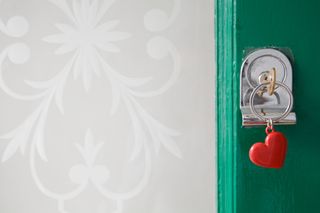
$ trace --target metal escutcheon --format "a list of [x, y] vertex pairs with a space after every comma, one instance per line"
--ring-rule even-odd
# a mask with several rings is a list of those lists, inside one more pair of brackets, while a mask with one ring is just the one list
[[[242, 124], [244, 127], [266, 125], [266, 121], [272, 119], [274, 125], [291, 125], [296, 123], [296, 117], [295, 113], [291, 111], [293, 103], [292, 86], [292, 67], [288, 57], [278, 50], [270, 48], [265, 48], [263, 49], [259, 49], [248, 54], [244, 60], [241, 67], [240, 84], [240, 107], [242, 115]], [[275, 69], [276, 79], [272, 93], [267, 93], [268, 85], [267, 80], [275, 77], [269, 75], [270, 71]]]

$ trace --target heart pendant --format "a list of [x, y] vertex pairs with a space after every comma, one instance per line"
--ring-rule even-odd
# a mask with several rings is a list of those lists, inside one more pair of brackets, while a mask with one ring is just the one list
[[287, 141], [284, 135], [280, 132], [272, 131], [273, 132], [268, 132], [265, 141], [265, 143], [260, 142], [253, 144], [251, 148], [250, 147], [249, 156], [250, 160], [255, 164], [262, 167], [271, 168], [280, 168], [283, 166], [285, 159], [287, 148]]

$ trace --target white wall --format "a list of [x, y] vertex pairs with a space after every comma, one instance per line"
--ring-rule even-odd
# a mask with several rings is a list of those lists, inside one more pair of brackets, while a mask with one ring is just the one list
[[183, 0], [1, 0], [0, 5], [0, 136], [0, 212], [7, 213], [153, 213], [215, 213], [215, 192], [216, 186], [214, 130], [214, 97], [213, 1]]

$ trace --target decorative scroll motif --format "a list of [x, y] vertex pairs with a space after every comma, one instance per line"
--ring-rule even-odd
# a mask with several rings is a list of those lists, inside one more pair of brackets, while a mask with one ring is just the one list
[[[108, 58], [101, 53], [109, 53], [122, 52], [116, 44], [133, 36], [129, 33], [117, 30], [122, 26], [119, 20], [111, 20], [104, 23], [103, 18], [116, 0], [47, 0], [64, 14], [67, 19], [65, 23], [54, 23], [58, 33], [43, 37], [43, 42], [57, 46], [54, 53], [59, 57], [69, 57], [68, 61], [63, 65], [61, 69], [53, 78], [44, 81], [24, 80], [25, 84], [39, 92], [29, 95], [17, 93], [8, 85], [3, 77], [4, 68], [3, 64], [8, 59], [14, 64], [24, 64], [30, 59], [30, 48], [24, 43], [14, 43], [4, 48], [0, 54], [0, 88], [10, 97], [23, 101], [31, 101], [38, 104], [34, 111], [27, 115], [23, 121], [10, 131], [2, 134], [0, 138], [8, 143], [2, 154], [2, 162], [6, 162], [19, 151], [24, 155], [28, 154], [32, 177], [39, 190], [45, 195], [57, 201], [59, 212], [66, 213], [65, 203], [69, 200], [76, 198], [85, 190], [89, 183], [93, 184], [98, 193], [115, 202], [116, 208], [112, 213], [119, 213], [123, 211], [124, 202], [140, 194], [148, 184], [152, 171], [152, 158], [154, 154], [158, 154], [161, 147], [165, 149], [178, 158], [182, 158], [182, 154], [174, 138], [179, 136], [179, 132], [165, 125], [149, 113], [140, 103], [138, 99], [155, 97], [164, 93], [175, 83], [179, 76], [181, 68], [180, 55], [172, 42], [166, 37], [155, 35], [147, 42], [147, 53], [152, 59], [163, 60], [170, 56], [174, 65], [171, 75], [163, 85], [150, 91], [142, 91], [141, 87], [154, 80], [150, 77], [133, 78], [123, 75], [108, 63]], [[88, 94], [92, 86], [93, 79], [98, 77], [102, 81], [106, 80], [110, 83], [112, 90], [112, 104], [110, 108], [110, 116], [115, 116], [120, 105], [125, 107], [128, 113], [128, 117], [131, 121], [134, 135], [131, 141], [134, 145], [130, 157], [130, 164], [139, 157], [144, 158], [144, 170], [140, 181], [134, 187], [123, 192], [118, 192], [108, 188], [106, 184], [113, 173], [106, 165], [96, 163], [96, 158], [101, 152], [104, 142], [98, 141], [94, 136], [94, 130], [89, 127], [84, 136], [84, 142], [75, 144], [75, 148], [79, 151], [83, 159], [83, 163], [73, 165], [69, 171], [70, 181], [76, 186], [73, 190], [63, 193], [57, 193], [50, 189], [41, 179], [38, 173], [36, 163], [37, 155], [44, 161], [50, 161], [47, 154], [44, 131], [49, 121], [50, 107], [55, 105], [63, 115], [65, 113], [64, 89], [71, 76], [75, 79], [81, 79], [84, 89]], [[174, 21], [180, 10], [180, 0], [175, 0], [170, 18], [163, 10], [153, 9], [146, 13], [144, 17], [144, 23], [146, 30], [156, 33], [166, 30]], [[0, 29], [2, 33], [10, 37], [22, 38], [29, 32], [29, 24], [26, 18], [19, 16], [14, 16], [5, 21], [0, 20]], [[98, 212], [106, 212], [102, 206]]]

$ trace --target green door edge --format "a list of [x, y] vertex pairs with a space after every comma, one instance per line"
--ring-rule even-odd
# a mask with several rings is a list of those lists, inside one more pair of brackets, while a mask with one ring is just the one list
[[236, 152], [237, 136], [236, 131], [237, 118], [236, 114], [238, 105], [237, 99], [238, 89], [238, 82], [234, 75], [235, 69], [235, 35], [234, 27], [235, 9], [234, 0], [215, 0], [215, 9], [216, 63], [217, 67], [216, 76], [216, 118], [217, 148], [218, 190], [217, 195], [218, 213], [232, 213], [236, 212]]

